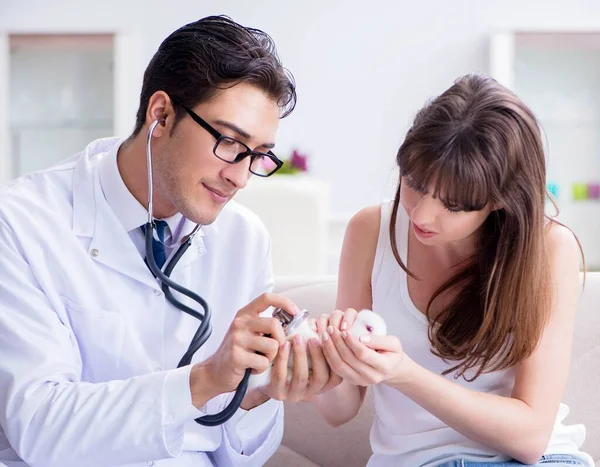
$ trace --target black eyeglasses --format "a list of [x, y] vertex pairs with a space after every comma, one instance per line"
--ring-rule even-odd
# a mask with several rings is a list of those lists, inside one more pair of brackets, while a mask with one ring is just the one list
[[249, 169], [251, 173], [261, 177], [267, 177], [273, 174], [282, 167], [283, 163], [275, 154], [270, 151], [265, 153], [254, 151], [245, 144], [233, 138], [224, 135], [199, 116], [192, 110], [174, 99], [171, 100], [183, 107], [193, 120], [211, 134], [216, 140], [213, 150], [214, 155], [225, 162], [232, 164], [238, 163], [247, 157], [251, 158]]

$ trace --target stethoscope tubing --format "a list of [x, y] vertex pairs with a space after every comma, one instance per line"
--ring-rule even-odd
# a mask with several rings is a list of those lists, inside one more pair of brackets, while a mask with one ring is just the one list
[[[179, 247], [167, 264], [164, 272], [157, 266], [153, 253], [154, 220], [153, 215], [153, 188], [152, 155], [151, 141], [154, 129], [162, 120], [156, 120], [151, 126], [148, 133], [146, 149], [148, 178], [148, 218], [145, 228], [145, 239], [146, 261], [150, 270], [159, 281], [166, 298], [175, 307], [199, 320], [200, 324], [187, 350], [178, 364], [178, 368], [190, 364], [194, 354], [208, 339], [212, 332], [210, 306], [200, 295], [182, 286], [170, 278], [173, 269], [191, 245], [194, 237], [199, 230], [201, 226], [197, 225], [185, 241]], [[239, 407], [246, 393], [251, 370], [246, 368], [244, 376], [237, 388], [231, 401], [225, 409], [219, 413], [207, 415], [194, 419], [199, 424], [205, 426], [217, 426], [223, 424], [233, 416]], [[180, 302], [174, 295], [171, 289], [181, 293], [200, 305], [204, 312], [198, 311]]]

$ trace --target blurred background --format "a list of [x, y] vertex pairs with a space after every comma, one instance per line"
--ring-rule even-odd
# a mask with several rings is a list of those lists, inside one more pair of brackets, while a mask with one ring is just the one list
[[428, 99], [444, 91], [459, 76], [472, 72], [488, 73], [518, 93], [539, 117], [544, 131], [548, 160], [548, 186], [562, 210], [558, 218], [575, 230], [584, 247], [589, 270], [600, 270], [600, 1], [539, 0], [370, 1], [312, 0], [289, 2], [272, 0], [240, 1], [204, 1], [106, 0], [100, 3], [77, 0], [0, 0], [0, 183], [46, 167], [80, 151], [93, 138], [130, 134], [137, 109], [143, 71], [162, 40], [181, 25], [211, 14], [227, 14], [240, 23], [266, 30], [274, 39], [284, 64], [295, 75], [299, 100], [295, 112], [281, 122], [276, 149], [278, 156], [289, 161], [287, 173], [264, 180], [253, 179], [237, 199], [262, 217], [272, 235], [275, 273], [279, 275], [335, 274], [344, 230], [349, 218], [361, 208], [392, 198], [396, 183], [395, 154], [416, 112]]

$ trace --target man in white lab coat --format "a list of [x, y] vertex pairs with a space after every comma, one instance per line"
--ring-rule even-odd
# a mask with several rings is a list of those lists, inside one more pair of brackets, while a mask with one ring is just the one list
[[[317, 393], [339, 383], [339, 378], [330, 374], [318, 344], [296, 340], [289, 348], [278, 320], [260, 315], [272, 305], [296, 314], [296, 305], [282, 297], [267, 293], [273, 285], [268, 232], [253, 214], [229, 201], [252, 174], [268, 176], [281, 165], [272, 152], [279, 120], [295, 106], [295, 89], [291, 75], [284, 70], [267, 35], [222, 17], [209, 17], [176, 30], [161, 45], [145, 72], [135, 130], [127, 139], [110, 138], [92, 142], [81, 153], [52, 168], [20, 178], [0, 190], [0, 463], [9, 466], [258, 466], [264, 464], [280, 444], [283, 427], [283, 400], [308, 400]], [[177, 367], [197, 329], [199, 321], [171, 305], [146, 263], [143, 228], [147, 220], [148, 196], [146, 142], [151, 125], [158, 120], [151, 137], [156, 232], [154, 258], [162, 268], [198, 223], [203, 226], [172, 273], [172, 279], [202, 296], [211, 305], [213, 334], [195, 354], [191, 364]], [[272, 382], [265, 388], [248, 392], [234, 416], [222, 426], [206, 427], [193, 422], [196, 418], [223, 410], [248, 367], [260, 372], [273, 363]], [[286, 384], [288, 354], [296, 360], [290, 384]], [[313, 372], [309, 378], [307, 354], [313, 358]], [[180, 300], [198, 310], [198, 305], [179, 296]]]

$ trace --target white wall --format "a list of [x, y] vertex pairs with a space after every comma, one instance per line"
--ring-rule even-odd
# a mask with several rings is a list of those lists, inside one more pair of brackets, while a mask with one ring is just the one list
[[489, 33], [503, 29], [600, 30], [600, 1], [528, 0], [469, 0], [408, 2], [373, 0], [369, 1], [311, 0], [292, 2], [278, 0], [232, 1], [174, 1], [140, 0], [89, 2], [74, 0], [0, 0], [0, 35], [13, 32], [121, 32], [131, 38], [128, 57], [120, 58], [130, 66], [129, 93], [123, 97], [120, 129], [131, 128], [143, 69], [163, 38], [180, 25], [209, 14], [225, 13], [242, 23], [264, 29], [274, 37], [284, 62], [297, 78], [299, 100], [297, 111], [281, 123], [278, 146], [281, 155], [296, 146], [310, 154], [310, 163], [315, 175], [332, 183], [332, 208], [335, 213], [350, 213], [391, 195], [393, 190], [395, 153], [416, 110], [431, 96], [444, 90], [457, 76], [469, 72], [488, 72]]

